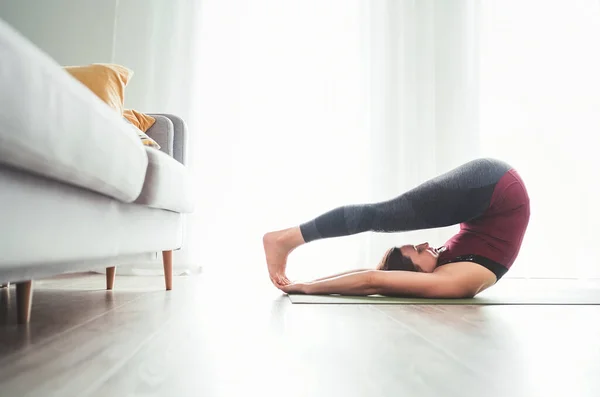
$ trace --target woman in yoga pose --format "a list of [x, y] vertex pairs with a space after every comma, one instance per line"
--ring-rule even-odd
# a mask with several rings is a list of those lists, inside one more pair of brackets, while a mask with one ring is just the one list
[[[508, 271], [518, 255], [530, 217], [529, 197], [523, 181], [515, 169], [504, 162], [493, 159], [478, 159], [467, 163], [428, 181], [391, 200], [372, 204], [348, 205], [336, 208], [298, 226], [265, 234], [263, 241], [270, 278], [274, 285], [286, 293], [405, 296], [439, 298], [459, 298], [472, 297], [494, 284]], [[370, 269], [359, 269], [304, 283], [291, 283], [285, 273], [287, 257], [295, 249], [303, 244], [319, 239], [346, 236], [369, 231], [380, 232], [402, 232], [444, 227], [460, 224], [460, 231], [439, 248], [431, 248], [428, 243], [389, 248], [376, 268]]]

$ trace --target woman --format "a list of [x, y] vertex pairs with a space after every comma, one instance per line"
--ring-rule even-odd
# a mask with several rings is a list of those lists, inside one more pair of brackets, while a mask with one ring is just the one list
[[[270, 278], [276, 287], [287, 293], [365, 295], [377, 294], [435, 298], [459, 298], [472, 297], [494, 284], [508, 271], [518, 255], [530, 216], [529, 198], [525, 185], [516, 170], [504, 162], [493, 159], [478, 159], [465, 164], [426, 182], [395, 198], [379, 203], [338, 207], [296, 227], [264, 234], [263, 241]], [[359, 269], [304, 283], [291, 283], [284, 274], [289, 253], [301, 245], [315, 240], [351, 235], [368, 231], [383, 232], [400, 232], [443, 227], [460, 224], [460, 231], [439, 248], [431, 248], [428, 243], [417, 245], [406, 245], [389, 249], [375, 269]]]

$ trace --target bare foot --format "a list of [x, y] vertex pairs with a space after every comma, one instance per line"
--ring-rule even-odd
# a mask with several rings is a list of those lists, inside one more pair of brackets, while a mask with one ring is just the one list
[[298, 228], [290, 229], [266, 233], [263, 237], [263, 244], [269, 273], [271, 280], [276, 287], [291, 284], [285, 273], [288, 255], [298, 246], [304, 242]]

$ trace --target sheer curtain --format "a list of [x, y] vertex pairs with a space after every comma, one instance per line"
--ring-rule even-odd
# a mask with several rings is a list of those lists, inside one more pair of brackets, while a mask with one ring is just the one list
[[[175, 0], [166, 7], [159, 1], [146, 2], [142, 11], [134, 0], [119, 0], [116, 14], [115, 61], [128, 64], [137, 71], [128, 95], [129, 105], [148, 111], [169, 111], [184, 116], [190, 128], [190, 167], [196, 179], [197, 212], [188, 218], [185, 249], [177, 253], [176, 261], [181, 271], [207, 270], [266, 279], [261, 237], [267, 231], [295, 225], [339, 205], [386, 200], [439, 173], [478, 156], [476, 53], [477, 6], [475, 2], [330, 0], [326, 2], [314, 0], [280, 2], [276, 0], [206, 0], [199, 3], [188, 0]], [[390, 245], [426, 240], [441, 245], [456, 227], [397, 235], [365, 234], [317, 242], [298, 249], [290, 258], [290, 277], [306, 278], [355, 267], [373, 266]]]
[[514, 276], [539, 277], [600, 277], [600, 265], [595, 252], [597, 230], [600, 225], [600, 212], [597, 205], [600, 200], [600, 189], [597, 182], [600, 160], [597, 151], [600, 140], [600, 55], [596, 49], [600, 33], [600, 3], [596, 0], [552, 1], [490, 1], [481, 2], [480, 104], [481, 146], [485, 154], [504, 158], [518, 167], [528, 185], [532, 204], [530, 227], [524, 243], [521, 255], [512, 272]]
[[[382, 0], [279, 1], [275, 0], [173, 0], [167, 8], [161, 1], [144, 2], [144, 12], [131, 0], [119, 0], [116, 60], [129, 59], [141, 69], [131, 102], [146, 110], [175, 112], [187, 119], [190, 129], [190, 167], [196, 179], [197, 211], [188, 220], [185, 249], [178, 252], [177, 263], [184, 270], [206, 270], [266, 280], [261, 238], [264, 232], [295, 225], [339, 205], [384, 200], [453, 167], [480, 156], [502, 157], [518, 167], [529, 185], [533, 204], [531, 226], [512, 276], [545, 277], [572, 277], [599, 273], [588, 252], [599, 216], [593, 208], [598, 194], [590, 180], [594, 180], [597, 116], [598, 69], [593, 40], [598, 36], [598, 4], [596, 0], [569, 2], [500, 1]], [[298, 250], [289, 258], [291, 278], [308, 278], [354, 267], [372, 266], [390, 245], [426, 241], [441, 245], [458, 227], [401, 234], [365, 234], [316, 242]], [[132, 23], [145, 20], [139, 13], [146, 12], [153, 23]]]
[[[377, 201], [392, 197], [452, 168], [479, 156], [479, 134], [477, 128], [477, 112], [478, 94], [476, 61], [478, 57], [478, 7], [475, 1], [387, 1], [383, 2], [367, 2], [369, 17], [367, 21], [369, 40], [365, 59], [369, 69], [369, 139], [372, 143], [370, 154], [370, 199]], [[443, 244], [459, 227], [389, 235], [371, 234], [365, 236], [367, 252], [364, 262], [369, 264], [376, 263], [386, 249], [393, 245], [426, 241], [437, 246]]]
[[[223, 271], [237, 275], [254, 276], [267, 280], [261, 236], [267, 231], [295, 225], [332, 207], [348, 202], [369, 200], [370, 144], [367, 113], [367, 84], [365, 73], [362, 12], [364, 4], [358, 1], [293, 1], [255, 0], [227, 2], [207, 1], [203, 3], [198, 49], [199, 59], [195, 101], [197, 113], [192, 116], [201, 136], [196, 149], [199, 166], [200, 211], [194, 229], [195, 256], [207, 271]], [[357, 265], [363, 237], [314, 244], [290, 256], [290, 275], [298, 277]]]
[[[298, 224], [338, 205], [385, 200], [445, 170], [477, 156], [477, 134], [472, 109], [478, 103], [473, 77], [477, 49], [474, 32], [477, 12], [474, 2], [396, 1], [294, 1], [257, 0], [229, 2], [203, 2], [199, 31], [197, 79], [192, 119], [200, 136], [196, 146], [201, 208], [192, 227], [194, 255], [207, 270], [264, 275], [264, 266], [261, 239], [263, 232]], [[290, 257], [290, 277], [305, 278], [355, 267], [373, 266], [390, 245], [425, 240], [441, 244], [456, 228], [399, 235], [365, 234], [317, 242], [301, 248]]]

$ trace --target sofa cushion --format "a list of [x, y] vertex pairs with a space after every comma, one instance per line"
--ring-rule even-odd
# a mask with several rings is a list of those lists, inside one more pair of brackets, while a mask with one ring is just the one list
[[137, 198], [143, 185], [147, 164], [147, 158], [144, 148], [136, 132], [124, 118], [68, 73], [59, 65], [16, 31], [0, 20], [0, 132], [0, 163], [97, 192], [125, 202], [131, 202]]
[[145, 181], [141, 194], [135, 202], [139, 204], [143, 204], [150, 207], [163, 209], [183, 213], [191, 213], [194, 209], [194, 201], [192, 193], [191, 179], [188, 171], [186, 167], [165, 153], [152, 148], [147, 148], [148, 164]]
[[[43, 277], [70, 271], [91, 270], [92, 262], [104, 259], [104, 266], [113, 266], [120, 263], [109, 259], [119, 256], [178, 249], [182, 246], [182, 214], [121, 202], [93, 192], [29, 173], [0, 165], [0, 220], [0, 282], [8, 280], [16, 281], [33, 278], [20, 278], [25, 275]], [[6, 390], [0, 389], [3, 396]]]

